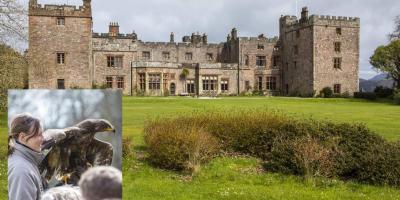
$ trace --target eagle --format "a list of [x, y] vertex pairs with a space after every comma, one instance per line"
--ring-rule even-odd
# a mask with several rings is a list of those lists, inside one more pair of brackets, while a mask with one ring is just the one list
[[115, 130], [112, 124], [108, 121], [104, 119], [87, 119], [71, 127], [60, 129], [48, 129], [43, 134], [45, 141], [42, 145], [42, 151], [48, 151], [44, 159], [41, 163], [39, 167], [40, 172], [45, 179], [47, 184], [51, 180], [56, 180], [55, 185], [69, 184], [73, 185], [77, 185], [82, 174], [89, 168], [93, 166], [106, 165], [111, 165], [112, 161], [113, 151], [111, 144], [99, 140], [95, 138], [96, 133], [101, 132], [109, 132], [115, 134]]

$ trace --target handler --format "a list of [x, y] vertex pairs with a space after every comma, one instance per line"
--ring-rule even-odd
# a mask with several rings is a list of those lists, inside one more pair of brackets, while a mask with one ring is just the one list
[[43, 129], [40, 120], [26, 113], [17, 115], [13, 120], [12, 119], [9, 137], [8, 158], [8, 194], [9, 200], [40, 200], [43, 189], [43, 185], [41, 176], [38, 167], [44, 156], [41, 152], [41, 145], [43, 141], [43, 137], [42, 135]]

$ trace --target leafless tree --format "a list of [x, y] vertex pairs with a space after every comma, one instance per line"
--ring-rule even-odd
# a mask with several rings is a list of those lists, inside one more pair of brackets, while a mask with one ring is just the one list
[[27, 10], [19, 0], [0, 0], [0, 43], [7, 44], [15, 48], [21, 48], [15, 45], [27, 42]]
[[395, 21], [395, 27], [394, 32], [389, 34], [389, 39], [391, 40], [395, 40], [400, 39], [400, 15], [396, 17], [394, 21]]

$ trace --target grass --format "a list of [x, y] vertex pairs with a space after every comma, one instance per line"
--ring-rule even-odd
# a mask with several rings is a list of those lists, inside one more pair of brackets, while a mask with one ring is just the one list
[[163, 98], [143, 98], [123, 97], [123, 137], [132, 137], [136, 158], [125, 159], [123, 165], [123, 172], [124, 184], [123, 193], [124, 197], [135, 197], [135, 199], [379, 199], [400, 199], [400, 189], [389, 187], [379, 187], [335, 180], [320, 179], [304, 180], [300, 177], [284, 175], [274, 173], [260, 172], [260, 165], [258, 160], [254, 158], [232, 157], [224, 157], [215, 159], [210, 163], [202, 167], [201, 171], [192, 177], [178, 173], [155, 168], [140, 158], [146, 153], [142, 133], [143, 123], [147, 119], [159, 116], [173, 116], [183, 112], [217, 108], [275, 108], [298, 117], [310, 117], [340, 122], [359, 122], [364, 123], [371, 129], [391, 141], [400, 140], [400, 107], [387, 102], [372, 102], [354, 99], [329, 99], [275, 98], [239, 98], [233, 97], [218, 99]]
[[[310, 99], [277, 97], [271, 98], [245, 97], [241, 98], [233, 97], [218, 99], [163, 98], [145, 98], [123, 97], [123, 136], [132, 138], [135, 152], [135, 158], [123, 159], [123, 196], [127, 199], [131, 198], [140, 199], [264, 199], [400, 199], [400, 190], [396, 188], [371, 186], [335, 180], [317, 179], [306, 181], [299, 177], [263, 172], [262, 173], [258, 159], [247, 157], [223, 157], [215, 159], [203, 167], [200, 171], [192, 177], [187, 175], [155, 168], [151, 166], [141, 158], [146, 153], [142, 135], [143, 123], [147, 119], [159, 116], [172, 116], [186, 111], [219, 108], [276, 108], [299, 117], [313, 117], [319, 119], [324, 119], [341, 122], [363, 122], [371, 129], [391, 141], [400, 140], [400, 107], [387, 102], [372, 102], [354, 99]], [[0, 143], [0, 152], [4, 162], [0, 162], [0, 199], [7, 199], [6, 155], [7, 131], [6, 127], [7, 114], [0, 112], [0, 130], [1, 134]]]

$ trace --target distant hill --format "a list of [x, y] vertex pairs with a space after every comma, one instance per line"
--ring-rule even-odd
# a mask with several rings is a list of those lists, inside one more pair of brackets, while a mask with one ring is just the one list
[[383, 74], [379, 74], [370, 79], [366, 80], [367, 79], [359, 79], [359, 85], [360, 91], [369, 92], [373, 92], [374, 90], [377, 86], [381, 86], [391, 88], [393, 87], [393, 80], [390, 78], [387, 77], [389, 76], [385, 73], [381, 73]]

